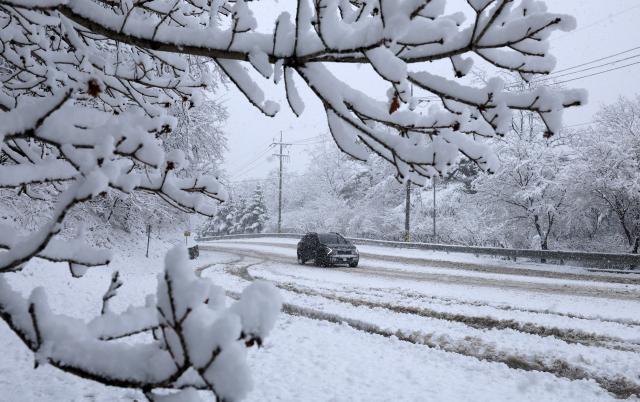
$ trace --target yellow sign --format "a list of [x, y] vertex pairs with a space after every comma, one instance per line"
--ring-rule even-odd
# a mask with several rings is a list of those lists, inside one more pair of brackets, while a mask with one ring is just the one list
[[184, 232], [184, 236], [187, 237], [189, 237], [191, 235], [190, 230], [189, 232], [188, 230]]

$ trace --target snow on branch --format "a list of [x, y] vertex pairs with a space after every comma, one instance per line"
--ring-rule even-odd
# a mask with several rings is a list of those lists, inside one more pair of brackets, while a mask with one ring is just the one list
[[[84, 243], [81, 239], [65, 240], [53, 238], [48, 243], [46, 247], [36, 255], [36, 257], [55, 262], [66, 262], [70, 264], [81, 265], [86, 267], [108, 265], [112, 255], [110, 251], [95, 248]], [[0, 229], [3, 233], [0, 237], [0, 249], [8, 249], [15, 248], [17, 244], [24, 242], [24, 239], [9, 236], [12, 232], [10, 227], [6, 225], [1, 225]]]
[[[295, 68], [326, 105], [349, 102], [350, 117], [341, 111], [332, 112], [357, 130], [360, 142], [397, 166], [399, 178], [441, 174], [455, 157], [447, 152], [471, 155], [481, 169], [493, 171], [491, 149], [477, 145], [471, 153], [468, 138], [474, 143], [491, 136], [503, 134], [512, 110], [531, 110], [541, 115], [550, 136], [559, 131], [562, 109], [582, 104], [587, 98], [582, 91], [537, 90], [516, 96], [507, 93], [497, 80], [487, 89], [457, 80], [470, 72], [475, 59], [481, 59], [498, 68], [518, 73], [527, 80], [538, 74], [549, 74], [555, 66], [555, 60], [549, 53], [548, 37], [555, 30], [569, 31], [576, 26], [573, 17], [548, 12], [543, 1], [505, 0], [468, 1], [467, 6], [474, 17], [467, 22], [463, 13], [445, 14], [445, 1], [407, 0], [388, 2], [375, 1], [299, 0], [295, 9], [285, 11], [274, 21], [272, 33], [258, 32], [256, 18], [248, 1], [220, 1], [208, 6], [193, 1], [128, 3], [115, 1], [71, 0], [42, 3], [20, 0], [5, 0], [7, 17], [17, 17], [8, 22], [25, 38], [19, 42], [9, 39], [5, 45], [5, 61], [22, 72], [4, 86], [42, 93], [43, 85], [56, 85], [56, 79], [41, 60], [47, 60], [75, 81], [85, 80], [90, 75], [100, 82], [99, 97], [110, 110], [119, 111], [134, 103], [151, 116], [160, 116], [163, 105], [179, 98], [190, 98], [199, 87], [207, 85], [206, 73], [195, 80], [180, 55], [203, 56], [215, 61], [253, 105], [266, 115], [274, 116], [280, 105], [265, 99], [260, 79], [278, 81], [284, 66], [287, 100], [296, 115], [304, 110], [290, 73]], [[381, 85], [390, 85], [390, 105], [373, 112], [370, 97], [338, 100], [349, 85], [347, 80], [336, 76], [324, 83], [321, 96], [318, 92], [326, 72], [314, 66], [323, 62], [369, 64], [380, 77]], [[40, 39], [20, 24], [18, 16], [27, 15], [36, 20], [46, 18], [54, 41]], [[440, 99], [439, 106], [425, 114], [415, 109], [412, 86]], [[427, 71], [423, 63], [449, 59], [455, 79], [434, 76]], [[369, 126], [374, 123], [393, 131], [394, 135], [372, 139]], [[448, 144], [437, 154], [424, 154], [425, 142]], [[98, 41], [116, 45], [115, 60]], [[261, 74], [259, 79], [249, 75], [247, 69], [250, 64]], [[29, 48], [36, 57], [23, 55], [20, 48]], [[74, 48], [73, 55], [61, 55], [59, 50]], [[411, 146], [398, 138], [413, 138]]]
[[[239, 300], [229, 307], [225, 305], [224, 290], [212, 284], [208, 279], [198, 278], [188, 264], [186, 248], [178, 247], [167, 254], [165, 273], [160, 278], [155, 302], [146, 307], [130, 309], [120, 315], [107, 311], [89, 323], [53, 313], [49, 308], [43, 289], [37, 288], [27, 300], [10, 288], [4, 278], [0, 277], [0, 314], [10, 327], [36, 354], [36, 364], [50, 364], [64, 371], [108, 385], [141, 389], [148, 393], [158, 389], [174, 389], [179, 393], [186, 387], [208, 390], [222, 400], [238, 400], [248, 393], [250, 381], [246, 359], [246, 348], [256, 343], [260, 345], [273, 327], [282, 304], [273, 285], [259, 282], [247, 287]], [[115, 343], [110, 340], [159, 328], [159, 337], [146, 343]], [[191, 368], [197, 376], [188, 375]]]
[[[171, 129], [172, 122], [165, 119], [152, 118], [140, 113], [125, 112], [116, 116], [81, 105], [78, 99], [68, 97], [73, 91], [65, 91], [64, 101], [50, 102], [46, 99], [29, 102], [0, 117], [3, 121], [15, 115], [23, 116], [25, 120], [4, 131], [4, 145], [14, 152], [9, 154], [14, 163], [0, 166], [0, 171], [12, 174], [0, 180], [2, 187], [24, 188], [37, 183], [66, 183], [66, 189], [60, 194], [58, 203], [51, 220], [43, 225], [39, 231], [22, 238], [17, 228], [6, 228], [6, 241], [0, 241], [0, 246], [8, 250], [0, 255], [0, 272], [18, 269], [32, 257], [37, 256], [55, 261], [66, 261], [74, 265], [93, 266], [108, 263], [109, 258], [102, 254], [91, 253], [86, 247], [68, 242], [50, 242], [59, 231], [69, 209], [104, 192], [114, 189], [127, 193], [138, 191], [154, 193], [173, 206], [187, 211], [212, 215], [215, 210], [213, 203], [224, 200], [225, 194], [219, 183], [211, 177], [181, 178], [174, 174], [186, 168], [183, 154], [178, 152], [165, 157], [153, 134]], [[31, 112], [38, 104], [44, 112], [37, 114]]]

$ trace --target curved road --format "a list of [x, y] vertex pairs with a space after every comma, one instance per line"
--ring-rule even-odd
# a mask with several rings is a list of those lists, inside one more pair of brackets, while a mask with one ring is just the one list
[[[391, 256], [362, 252], [361, 263], [357, 268], [333, 267], [329, 269], [360, 276], [370, 276], [424, 282], [434, 282], [505, 289], [523, 290], [531, 292], [582, 296], [628, 300], [640, 300], [640, 278], [617, 275], [593, 275], [542, 270], [464, 262], [456, 262], [422, 258]], [[260, 241], [235, 243], [226, 241], [217, 243], [213, 242], [200, 245], [201, 250], [220, 251], [285, 263], [298, 266], [295, 254], [295, 245], [291, 244]], [[413, 266], [411, 270], [406, 270], [383, 267], [386, 261]], [[449, 270], [465, 271], [474, 274], [466, 277], [463, 272], [453, 275]], [[273, 250], [249, 249], [250, 246], [269, 247]], [[547, 280], [538, 282], [534, 278], [558, 279], [560, 283]], [[375, 260], [383, 264], [370, 264], [367, 260]], [[429, 268], [428, 272], [420, 272], [420, 268]], [[438, 268], [444, 269], [442, 273], [433, 271]], [[526, 281], [527, 276], [533, 281]]]

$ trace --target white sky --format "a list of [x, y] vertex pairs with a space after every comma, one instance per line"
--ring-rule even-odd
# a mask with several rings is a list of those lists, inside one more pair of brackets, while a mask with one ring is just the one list
[[[230, 114], [226, 127], [229, 141], [229, 151], [224, 165], [231, 181], [248, 180], [266, 177], [277, 168], [277, 158], [269, 157], [274, 152], [274, 148], [266, 149], [282, 130], [285, 142], [317, 143], [318, 139], [304, 140], [328, 132], [325, 114], [320, 102], [299, 81], [298, 86], [306, 105], [305, 113], [299, 119], [290, 111], [280, 87], [267, 92], [271, 98], [281, 102], [281, 110], [275, 118], [267, 118], [247, 102], [238, 90], [230, 86], [224, 98]], [[640, 46], [640, 0], [547, 0], [550, 11], [574, 15], [578, 22], [577, 30], [568, 33], [560, 32], [554, 33], [551, 39], [551, 52], [558, 60], [556, 70], [573, 66]], [[568, 110], [565, 114], [565, 124], [570, 125], [589, 122], [601, 104], [613, 102], [620, 96], [631, 97], [640, 92], [640, 64], [565, 84], [569, 88], [586, 88], [589, 92], [589, 105]], [[306, 165], [305, 149], [309, 146], [301, 144], [290, 147], [290, 159], [286, 165], [288, 174], [300, 174]], [[354, 85], [361, 88], [371, 83], [361, 69], [349, 67], [341, 77], [348, 76]], [[635, 58], [602, 68], [562, 77], [568, 79], [640, 61]], [[640, 48], [632, 52], [585, 67], [595, 66], [614, 60], [640, 54]], [[376, 94], [383, 94], [386, 88], [381, 80], [379, 88], [369, 88]], [[277, 11], [272, 8], [263, 13], [277, 15]], [[281, 8], [287, 0], [276, 3]], [[261, 2], [273, 5], [271, 0]]]

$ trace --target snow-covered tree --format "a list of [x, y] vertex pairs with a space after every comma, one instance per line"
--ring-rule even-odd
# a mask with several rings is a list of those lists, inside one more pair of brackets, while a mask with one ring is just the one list
[[623, 98], [612, 104], [604, 106], [597, 114], [595, 120], [596, 124], [591, 128], [576, 135], [578, 140], [576, 145], [578, 157], [573, 170], [572, 181], [588, 201], [589, 210], [581, 209], [582, 212], [591, 216], [590, 223], [596, 229], [606, 215], [611, 214], [616, 220], [630, 250], [634, 252], [638, 251], [638, 238], [640, 238], [640, 95], [633, 99]]
[[261, 186], [258, 185], [251, 197], [246, 204], [245, 209], [241, 212], [242, 216], [240, 220], [242, 227], [244, 233], [258, 233], [262, 232], [269, 217], [267, 209], [264, 200], [263, 192]]
[[263, 192], [261, 187], [258, 185], [250, 196], [240, 195], [230, 199], [221, 206], [213, 217], [206, 222], [200, 230], [201, 236], [209, 236], [234, 234], [239, 233], [258, 233], [262, 231], [268, 218], [267, 208], [265, 204]]
[[503, 222], [515, 229], [523, 224], [531, 230], [518, 231], [526, 236], [520, 240], [520, 246], [539, 248], [546, 251], [549, 247], [549, 239], [569, 204], [566, 198], [567, 188], [564, 175], [570, 152], [563, 141], [554, 141], [544, 137], [537, 117], [523, 111], [521, 116], [514, 117], [511, 135], [505, 137], [497, 147], [499, 151], [501, 167], [494, 175], [480, 175], [474, 184], [486, 207], [486, 213], [492, 215], [495, 222]]
[[234, 214], [230, 233], [243, 233], [245, 228], [243, 219], [246, 211], [247, 205], [247, 201], [245, 197], [238, 197], [234, 200], [235, 208]]
[[[505, 91], [501, 78], [476, 87], [458, 79], [467, 73], [478, 57], [498, 68], [514, 71], [525, 79], [552, 71], [555, 63], [546, 40], [554, 30], [571, 30], [575, 24], [573, 18], [547, 12], [543, 2], [527, 0], [467, 0], [472, 19], [466, 23], [463, 13], [445, 14], [446, 0], [353, 1], [343, 0], [300, 0], [272, 22], [272, 33], [260, 29], [248, 0], [166, 0], [133, 2], [126, 0], [0, 0], [0, 69], [0, 142], [3, 155], [0, 170], [0, 188], [9, 189], [17, 196], [36, 198], [46, 192], [51, 207], [28, 233], [19, 225], [3, 224], [0, 231], [0, 274], [21, 271], [33, 257], [68, 263], [75, 277], [88, 267], [108, 264], [111, 253], [86, 245], [81, 238], [69, 240], [59, 235], [72, 208], [110, 191], [150, 193], [181, 211], [213, 216], [216, 200], [224, 200], [226, 194], [214, 177], [189, 175], [190, 149], [165, 152], [163, 141], [176, 127], [176, 118], [166, 112], [178, 103], [203, 104], [202, 90], [213, 85], [214, 63], [258, 110], [271, 117], [279, 111], [279, 104], [267, 99], [260, 84], [283, 82], [290, 108], [299, 116], [305, 108], [295, 87], [302, 81], [323, 102], [333, 138], [341, 150], [357, 158], [367, 159], [371, 150], [393, 166], [398, 177], [420, 183], [450, 166], [461, 152], [485, 171], [496, 171], [496, 159], [482, 139], [509, 132], [512, 110], [527, 110], [539, 115], [550, 135], [560, 130], [562, 109], [583, 103], [583, 91], [553, 91], [543, 88], [516, 94]], [[223, 400], [239, 399], [247, 392], [246, 367], [241, 347], [265, 336], [272, 324], [279, 303], [272, 289], [264, 284], [248, 288], [240, 302], [223, 311], [221, 291], [185, 270], [183, 251], [170, 253], [155, 301], [146, 307], [145, 320], [134, 319], [132, 313], [99, 316], [90, 325], [50, 312], [43, 289], [26, 298], [13, 291], [4, 277], [0, 275], [0, 316], [38, 358], [72, 374], [115, 386], [143, 389], [149, 399], [155, 399], [155, 389], [181, 389], [180, 401], [194, 398], [193, 388], [210, 390]], [[352, 87], [329, 64], [367, 64], [389, 90], [387, 99], [377, 99]], [[157, 340], [134, 346], [108, 340], [154, 328]], [[437, 96], [442, 105], [422, 112], [415, 108], [411, 88]], [[451, 61], [452, 77], [431, 74], [429, 61]], [[265, 79], [255, 80], [247, 68], [253, 68]]]
[[165, 149], [169, 151], [175, 149], [181, 150], [185, 155], [189, 163], [190, 171], [202, 174], [220, 175], [220, 164], [222, 163], [227, 146], [227, 140], [222, 127], [227, 117], [227, 111], [221, 103], [213, 100], [205, 100], [200, 105], [191, 107], [185, 102], [176, 103], [171, 108], [170, 113], [177, 118], [176, 130], [162, 135], [163, 142]]
[[213, 236], [226, 235], [235, 233], [235, 229], [237, 220], [237, 207], [233, 199], [229, 199], [219, 207], [215, 215], [206, 222], [200, 232], [202, 236]]

